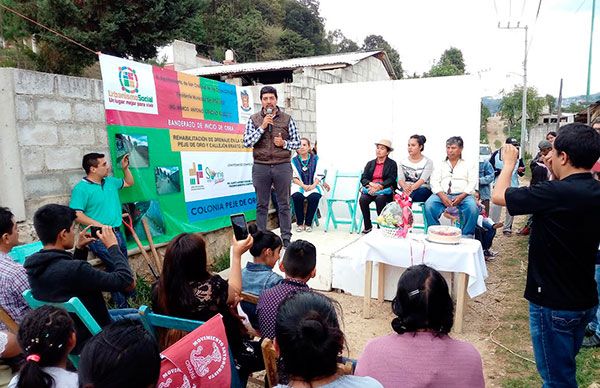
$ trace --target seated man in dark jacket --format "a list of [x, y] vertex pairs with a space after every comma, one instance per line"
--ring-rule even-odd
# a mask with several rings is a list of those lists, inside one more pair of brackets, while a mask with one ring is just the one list
[[[33, 296], [39, 300], [50, 302], [63, 302], [73, 297], [78, 297], [99, 325], [104, 327], [122, 315], [135, 313], [134, 309], [108, 310], [101, 292], [129, 292], [135, 287], [135, 280], [127, 260], [120, 251], [112, 228], [105, 226], [96, 235], [107, 248], [114, 264], [114, 271], [110, 273], [95, 269], [87, 262], [87, 245], [95, 239], [85, 230], [80, 233], [74, 255], [66, 250], [73, 248], [75, 243], [75, 223], [76, 215], [74, 210], [66, 206], [54, 204], [49, 204], [38, 209], [34, 216], [34, 226], [37, 234], [44, 246], [42, 250], [28, 257], [24, 264]], [[80, 320], [75, 318], [78, 344], [74, 351], [76, 354], [90, 334]]]

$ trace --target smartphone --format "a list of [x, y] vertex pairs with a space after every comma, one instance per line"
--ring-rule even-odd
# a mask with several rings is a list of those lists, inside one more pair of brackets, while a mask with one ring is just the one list
[[99, 238], [98, 237], [97, 233], [101, 231], [102, 229], [101, 227], [95, 226], [90, 226], [90, 227], [89, 231], [92, 237], [97, 238]]
[[247, 223], [245, 217], [245, 215], [240, 213], [241, 214], [234, 214], [230, 216], [231, 222], [236, 240], [245, 240], [248, 236], [249, 232], [248, 231]]

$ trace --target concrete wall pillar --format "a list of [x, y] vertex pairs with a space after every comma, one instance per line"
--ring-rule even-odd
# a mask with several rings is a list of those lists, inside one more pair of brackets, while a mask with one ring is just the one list
[[16, 123], [16, 113], [15, 94], [13, 69], [9, 68], [0, 68], [0, 158], [2, 162], [0, 165], [0, 206], [9, 207], [15, 216], [17, 221], [22, 221], [26, 219], [25, 206], [25, 201], [22, 176], [21, 171], [21, 164], [20, 149], [18, 143], [18, 133]]

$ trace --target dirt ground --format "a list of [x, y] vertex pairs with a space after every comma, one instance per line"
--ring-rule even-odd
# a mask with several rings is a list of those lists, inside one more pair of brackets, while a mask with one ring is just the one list
[[[506, 274], [501, 270], [503, 258], [513, 256], [513, 250], [518, 249], [510, 239], [522, 237], [509, 237], [499, 236], [495, 239], [494, 248], [500, 252], [497, 260], [488, 263], [488, 270], [489, 276], [486, 281], [487, 292], [477, 298], [468, 300], [464, 316], [463, 333], [450, 335], [454, 338], [467, 341], [474, 345], [482, 356], [484, 372], [487, 387], [501, 386], [499, 381], [507, 372], [502, 359], [497, 356], [497, 351], [499, 347], [492, 342], [490, 333], [499, 326], [499, 318], [505, 315], [506, 310], [514, 302], [524, 299], [516, 294], [511, 301], [506, 300], [506, 289], [511, 286], [507, 283]], [[348, 343], [350, 357], [357, 358], [368, 341], [373, 338], [391, 333], [391, 321], [394, 316], [391, 311], [391, 302], [380, 303], [375, 299], [371, 300], [372, 316], [371, 320], [362, 318], [362, 297], [333, 292], [325, 293], [340, 303], [343, 313], [344, 330]], [[520, 286], [524, 287], [524, 278]]]

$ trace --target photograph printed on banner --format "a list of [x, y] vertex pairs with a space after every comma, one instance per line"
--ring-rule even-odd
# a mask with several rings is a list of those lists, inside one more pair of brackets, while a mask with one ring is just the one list
[[[146, 239], [146, 234], [141, 220], [146, 218], [152, 237], [159, 236], [165, 234], [166, 229], [164, 219], [161, 212], [159, 204], [157, 200], [152, 200], [148, 201], [139, 201], [123, 204], [122, 211], [130, 215], [133, 223], [133, 228], [140, 239]], [[125, 228], [125, 233], [127, 241], [134, 241], [132, 234], [128, 228]]]
[[155, 177], [157, 193], [158, 195], [162, 195], [167, 194], [176, 193], [181, 191], [180, 173], [180, 169], [177, 165], [172, 167], [155, 167]]
[[141, 168], [149, 166], [149, 155], [148, 138], [146, 135], [128, 134], [115, 134], [116, 144], [116, 149], [117, 163], [120, 163], [122, 158], [127, 154], [130, 154], [130, 168]]

